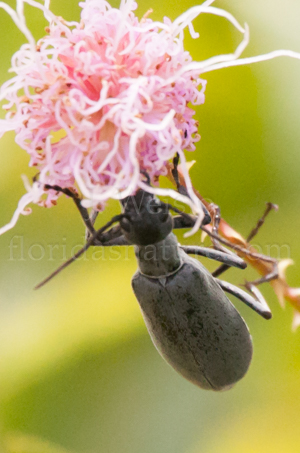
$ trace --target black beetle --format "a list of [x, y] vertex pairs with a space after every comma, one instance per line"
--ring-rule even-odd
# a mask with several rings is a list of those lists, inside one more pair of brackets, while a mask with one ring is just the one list
[[[272, 318], [268, 306], [237, 287], [214, 277], [199, 261], [189, 256], [191, 254], [204, 256], [235, 267], [246, 268], [246, 263], [235, 254], [202, 247], [179, 245], [172, 229], [192, 227], [196, 219], [184, 213], [174, 217], [170, 215], [170, 209], [180, 212], [170, 205], [162, 202], [153, 195], [140, 189], [135, 195], [122, 200], [123, 213], [114, 217], [103, 227], [96, 231], [93, 226], [96, 216], [90, 217], [88, 211], [82, 207], [80, 200], [71, 190], [49, 185], [46, 189], [60, 191], [73, 198], [82, 216], [88, 232], [86, 245], [67, 262], [36, 287], [41, 287], [63, 268], [78, 257], [91, 245], [105, 246], [120, 245], [134, 245], [139, 268], [132, 279], [132, 287], [139, 302], [148, 331], [155, 346], [163, 358], [178, 372], [184, 377], [201, 388], [218, 391], [229, 389], [246, 374], [251, 361], [252, 355], [252, 342], [248, 327], [239, 313], [227, 297], [223, 291], [233, 294], [266, 319]], [[206, 211], [203, 224], [207, 224], [212, 220]], [[119, 224], [108, 230], [115, 221]]]

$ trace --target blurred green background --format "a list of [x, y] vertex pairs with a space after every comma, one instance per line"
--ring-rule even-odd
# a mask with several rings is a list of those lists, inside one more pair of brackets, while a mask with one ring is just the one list
[[[160, 358], [149, 338], [129, 282], [137, 266], [132, 251], [122, 250], [122, 259], [113, 260], [90, 251], [85, 258], [74, 264], [41, 290], [34, 292], [32, 288], [62, 262], [64, 253], [69, 257], [73, 246], [83, 243], [83, 226], [70, 200], [61, 198], [57, 207], [48, 210], [34, 206], [32, 216], [22, 217], [15, 228], [0, 238], [1, 261], [0, 314], [0, 450], [6, 453], [90, 452], [95, 453], [300, 453], [300, 361], [299, 332], [291, 333], [292, 309], [282, 311], [270, 286], [261, 288], [275, 315], [268, 323], [237, 301], [236, 305], [248, 323], [254, 342], [254, 358], [249, 373], [233, 390], [219, 394], [200, 390], [180, 377]], [[206, 198], [219, 204], [224, 218], [245, 236], [262, 213], [267, 200], [280, 205], [280, 211], [272, 215], [254, 243], [265, 253], [273, 245], [272, 251], [280, 250], [283, 258], [291, 256], [297, 265], [288, 269], [290, 286], [300, 286], [299, 224], [300, 220], [300, 126], [300, 61], [282, 58], [250, 66], [227, 69], [204, 75], [207, 80], [206, 103], [197, 110], [202, 138], [195, 153], [187, 157], [198, 160], [191, 172], [194, 185]], [[244, 55], [250, 56], [286, 47], [300, 52], [300, 3], [295, 0], [243, 0], [216, 1], [215, 5], [233, 13], [241, 23], [248, 22], [251, 33], [251, 42]], [[9, 133], [1, 139], [0, 172], [0, 225], [8, 223], [24, 190], [20, 174], [34, 174], [27, 169], [28, 156], [14, 144], [14, 133]], [[187, 36], [187, 47], [197, 60], [234, 50], [240, 39], [239, 33], [222, 18], [202, 16], [193, 23], [202, 36], [195, 42]], [[1, 83], [7, 79], [11, 56], [25, 40], [5, 13], [0, 11]], [[150, 8], [154, 9], [153, 18], [160, 20], [165, 15], [174, 19], [195, 2], [165, 2], [140, 0], [138, 12], [139, 17]], [[52, 11], [70, 20], [79, 19], [79, 8], [75, 0], [53, 0]], [[26, 6], [28, 23], [36, 38], [42, 36], [45, 23], [40, 12]], [[250, 269], [244, 272], [229, 270], [227, 279], [237, 284], [256, 276]], [[110, 203], [100, 220], [104, 224], [118, 209], [117, 203]], [[199, 236], [183, 241], [199, 243]], [[48, 247], [56, 246], [52, 257]], [[215, 264], [203, 261], [212, 270]]]

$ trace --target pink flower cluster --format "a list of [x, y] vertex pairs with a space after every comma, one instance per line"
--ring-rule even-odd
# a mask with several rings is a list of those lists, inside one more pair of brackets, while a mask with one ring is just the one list
[[[45, 184], [55, 185], [80, 191], [83, 206], [101, 210], [108, 198], [121, 199], [134, 193], [139, 187], [159, 194], [168, 194], [189, 204], [199, 215], [196, 230], [203, 215], [200, 202], [193, 192], [183, 150], [193, 151], [199, 136], [192, 106], [204, 103], [205, 82], [199, 74], [224, 67], [260, 61], [284, 54], [298, 58], [298, 54], [288, 51], [277, 51], [267, 55], [244, 59], [238, 59], [248, 42], [248, 27], [243, 28], [230, 13], [210, 6], [214, 0], [207, 0], [201, 5], [191, 8], [172, 22], [166, 17], [163, 22], [154, 22], [148, 17], [150, 10], [140, 21], [134, 13], [137, 5], [133, 0], [122, 0], [119, 9], [113, 8], [104, 0], [87, 0], [80, 4], [82, 10], [80, 22], [68, 22], [50, 12], [48, 0], [42, 4], [34, 0], [17, 0], [16, 11], [4, 2], [0, 2], [0, 8], [5, 9], [28, 40], [13, 56], [11, 71], [16, 74], [0, 88], [0, 101], [6, 100], [6, 118], [0, 121], [0, 135], [9, 130], [15, 130], [17, 143], [30, 154], [30, 166], [37, 167], [37, 177], [32, 186], [25, 184], [28, 193], [23, 196], [10, 223], [0, 230], [1, 234], [14, 226], [19, 216], [28, 212], [27, 205], [33, 202], [48, 207], [56, 203], [59, 194], [52, 190], [45, 190]], [[234, 54], [216, 56], [202, 62], [193, 62], [190, 55], [183, 47], [184, 28], [188, 28], [193, 39], [199, 36], [193, 29], [192, 22], [201, 12], [225, 17], [244, 37]], [[180, 156], [189, 198], [161, 188], [145, 185], [141, 171], [148, 173], [154, 186], [160, 175], [166, 174], [166, 164], [177, 152]], [[49, 23], [46, 36], [36, 43], [26, 25], [24, 13], [24, 3], [40, 9]]]
[[[140, 21], [133, 13], [134, 3], [126, 4], [120, 9], [111, 8], [105, 0], [88, 0], [82, 4], [81, 22], [68, 24], [60, 18], [50, 21], [46, 36], [39, 40], [33, 53], [26, 44], [13, 56], [12, 68], [16, 76], [4, 84], [2, 88], [8, 103], [3, 107], [8, 110], [5, 127], [9, 128], [11, 123], [16, 132], [16, 141], [30, 156], [30, 166], [37, 166], [39, 186], [42, 190], [44, 184], [55, 184], [64, 188], [77, 186], [86, 199], [86, 205], [101, 208], [104, 201], [111, 197], [121, 198], [134, 192], [143, 178], [139, 170], [146, 170], [154, 184], [159, 175], [165, 174], [167, 161], [183, 149], [193, 151], [199, 138], [194, 112], [189, 105], [203, 104], [205, 83], [193, 71], [174, 78], [176, 72], [191, 62], [190, 54], [184, 50], [182, 41], [171, 32], [170, 21], [166, 18], [163, 24], [158, 24], [145, 17]], [[49, 190], [46, 198], [37, 200], [46, 207], [56, 203], [57, 192]]]

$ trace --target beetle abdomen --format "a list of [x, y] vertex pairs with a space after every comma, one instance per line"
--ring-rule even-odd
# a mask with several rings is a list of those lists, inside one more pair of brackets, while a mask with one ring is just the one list
[[138, 300], [150, 335], [154, 344], [164, 359], [177, 371], [187, 379], [202, 388], [216, 390], [224, 390], [230, 387], [244, 376], [250, 364], [252, 355], [252, 343], [249, 331], [243, 319], [207, 270], [200, 262], [190, 257], [181, 251], [181, 256], [184, 264], [178, 272], [164, 279], [149, 278], [138, 271], [134, 276], [132, 282], [133, 289]]

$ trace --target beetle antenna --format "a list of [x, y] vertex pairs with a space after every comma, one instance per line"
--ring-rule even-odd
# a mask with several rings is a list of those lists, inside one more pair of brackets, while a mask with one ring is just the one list
[[101, 228], [93, 233], [88, 240], [84, 246], [75, 254], [69, 259], [60, 266], [46, 278], [41, 282], [34, 288], [35, 290], [40, 288], [50, 281], [51, 280], [64, 269], [77, 259], [80, 256], [93, 244], [94, 240], [106, 230], [114, 223], [120, 221], [124, 216], [124, 214], [120, 214], [115, 216]]

